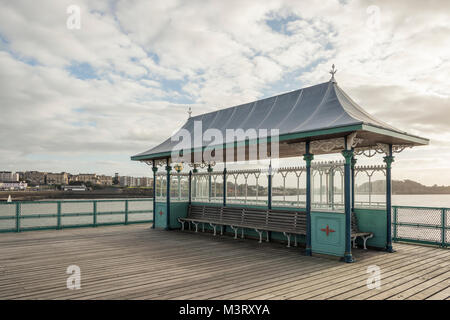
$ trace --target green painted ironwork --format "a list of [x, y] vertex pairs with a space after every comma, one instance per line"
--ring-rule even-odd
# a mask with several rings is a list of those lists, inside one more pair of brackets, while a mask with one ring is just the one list
[[450, 246], [450, 219], [448, 219], [448, 214], [450, 208], [426, 207], [402, 206], [393, 206], [393, 220], [392, 225], [393, 229], [392, 233], [394, 242], [403, 241], [401, 242], [407, 242], [425, 244], [437, 245], [441, 247], [446, 247]]
[[106, 200], [64, 200], [42, 201], [21, 201], [10, 203], [0, 203], [0, 233], [11, 232], [19, 232], [33, 230], [44, 230], [89, 227], [143, 223], [153, 223], [153, 199], [149, 198], [143, 198], [141, 199], [126, 199], [120, 200], [116, 199]]

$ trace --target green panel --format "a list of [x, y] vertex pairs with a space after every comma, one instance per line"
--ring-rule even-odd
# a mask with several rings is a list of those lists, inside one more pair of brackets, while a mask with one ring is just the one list
[[387, 219], [385, 210], [375, 209], [359, 209], [355, 208], [355, 213], [357, 218], [358, 224], [358, 229], [363, 232], [374, 232], [374, 237], [368, 240], [367, 243], [368, 246], [383, 248], [386, 247], [387, 231]]
[[[339, 256], [343, 256], [345, 252], [345, 215], [341, 213], [323, 212], [311, 212], [311, 244], [313, 253], [318, 253]], [[328, 233], [326, 232], [327, 226], [329, 231]]]
[[178, 218], [187, 216], [188, 208], [188, 202], [174, 202], [170, 204], [170, 228], [173, 229], [180, 229], [182, 225], [178, 222]]
[[165, 202], [156, 202], [155, 208], [156, 210], [154, 214], [155, 226], [155, 228], [164, 229], [167, 227], [166, 215], [167, 213], [167, 203]]

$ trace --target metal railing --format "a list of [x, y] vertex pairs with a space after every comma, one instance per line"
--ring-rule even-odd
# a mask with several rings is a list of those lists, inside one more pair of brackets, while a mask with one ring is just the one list
[[438, 245], [444, 247], [448, 247], [450, 244], [450, 208], [421, 207], [405, 206], [393, 206], [392, 223], [392, 235], [393, 241], [401, 241], [426, 244]]
[[73, 228], [84, 227], [95, 227], [99, 226], [112, 225], [142, 223], [148, 223], [153, 222], [153, 199], [113, 199], [109, 200], [69, 200], [47, 201], [21, 201], [9, 203], [5, 202], [0, 204], [0, 233], [5, 232], [18, 232], [32, 230]]

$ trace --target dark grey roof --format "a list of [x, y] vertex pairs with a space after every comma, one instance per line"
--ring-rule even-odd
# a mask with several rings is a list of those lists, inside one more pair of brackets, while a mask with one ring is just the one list
[[[189, 118], [182, 128], [193, 133], [194, 121], [202, 121], [203, 132], [211, 127], [220, 130], [225, 138], [225, 130], [241, 128], [245, 130], [250, 129], [279, 129], [280, 136], [290, 134], [344, 127], [361, 124], [365, 124], [399, 133], [407, 134], [379, 120], [370, 115], [359, 106], [333, 81], [324, 83], [260, 100], [196, 116]], [[138, 160], [146, 156], [152, 157], [164, 153], [171, 152], [178, 142], [174, 142], [169, 138], [158, 146], [132, 157], [133, 160]]]

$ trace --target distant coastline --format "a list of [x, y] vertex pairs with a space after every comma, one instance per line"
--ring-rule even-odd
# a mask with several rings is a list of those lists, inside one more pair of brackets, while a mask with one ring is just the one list
[[56, 190], [34, 191], [0, 191], [0, 201], [7, 201], [8, 196], [11, 195], [13, 201], [34, 201], [48, 199], [62, 200], [63, 199], [98, 199], [103, 198], [107, 199], [122, 198], [152, 198], [153, 194], [152, 189], [146, 188], [106, 188], [97, 190], [81, 191], [64, 191]]

